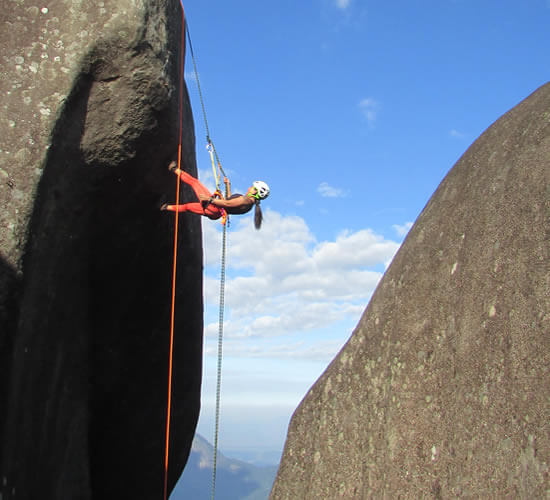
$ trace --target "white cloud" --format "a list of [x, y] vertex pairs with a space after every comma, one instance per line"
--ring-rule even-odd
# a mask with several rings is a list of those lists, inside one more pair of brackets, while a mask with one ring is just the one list
[[317, 190], [321, 195], [322, 197], [339, 198], [346, 197], [347, 193], [344, 190], [330, 186], [327, 182], [323, 182], [318, 186]]
[[367, 119], [368, 123], [372, 125], [376, 121], [379, 108], [380, 107], [378, 102], [372, 98], [364, 98], [359, 103], [359, 108], [364, 117]]
[[406, 236], [409, 231], [413, 225], [413, 223], [411, 222], [407, 222], [403, 225], [398, 225], [396, 224], [392, 226], [393, 228], [396, 232], [398, 236], [402, 237]]
[[[386, 239], [371, 230], [345, 231], [325, 241], [318, 241], [302, 217], [284, 216], [272, 210], [266, 210], [262, 230], [253, 229], [252, 216], [232, 217], [227, 237], [227, 256], [222, 388], [224, 439], [232, 439], [236, 442], [258, 442], [257, 436], [250, 436], [249, 426], [243, 431], [243, 420], [253, 415], [256, 427], [271, 436], [280, 435], [274, 442], [283, 443], [290, 414], [311, 386], [349, 338], [382, 275], [380, 268], [390, 262], [399, 246], [397, 242]], [[204, 379], [200, 429], [209, 430], [213, 428], [217, 365], [218, 310], [221, 236], [220, 224], [203, 219], [203, 232], [205, 240], [205, 295], [206, 299]], [[276, 405], [281, 405], [283, 418], [275, 424]], [[268, 408], [268, 413], [259, 413], [258, 408]]]
[[465, 134], [455, 129], [453, 129], [449, 131], [449, 135], [452, 137], [457, 138], [464, 138], [465, 136]]
[[348, 8], [351, 2], [351, 0], [335, 0], [335, 3], [337, 7], [341, 9], [345, 9]]
[[[377, 269], [391, 260], [400, 245], [368, 230], [342, 232], [332, 241], [317, 242], [303, 218], [283, 215], [267, 209], [262, 229], [258, 232], [253, 228], [251, 218], [234, 218], [228, 235], [227, 270], [225, 301], [227, 310], [224, 330], [228, 338], [261, 337], [267, 338], [306, 332], [328, 327], [342, 321], [357, 321], [382, 275]], [[205, 281], [206, 301], [213, 309], [217, 307], [219, 290], [220, 233], [212, 223], [202, 224], [206, 241], [207, 264], [209, 273]], [[213, 317], [205, 330], [206, 336], [217, 336], [218, 325]]]
[[314, 251], [313, 255], [319, 267], [339, 270], [342, 269], [352, 269], [356, 271], [367, 266], [374, 266], [378, 263], [382, 262], [397, 251], [399, 245], [393, 241], [385, 240], [382, 236], [377, 235], [368, 229], [358, 231], [354, 233], [347, 231], [342, 232], [333, 242], [323, 242], [318, 245]]
[[203, 185], [212, 192], [216, 189], [215, 185], [215, 181], [212, 169], [210, 167], [205, 169], [198, 169], [198, 178]]
[[[342, 347], [341, 342], [333, 340], [327, 340], [308, 345], [301, 341], [283, 344], [280, 344], [272, 348], [268, 347], [253, 345], [245, 341], [236, 341], [231, 343], [224, 352], [225, 356], [230, 356], [252, 358], [265, 358], [296, 359], [322, 361], [333, 358]], [[206, 350], [206, 354], [213, 355], [217, 355], [217, 350], [215, 346], [209, 346]]]

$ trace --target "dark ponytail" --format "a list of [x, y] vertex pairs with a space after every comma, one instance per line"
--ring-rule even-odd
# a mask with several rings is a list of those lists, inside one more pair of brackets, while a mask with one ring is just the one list
[[260, 206], [260, 200], [256, 199], [255, 202], [254, 224], [255, 228], [258, 230], [260, 229], [262, 224], [263, 216]]

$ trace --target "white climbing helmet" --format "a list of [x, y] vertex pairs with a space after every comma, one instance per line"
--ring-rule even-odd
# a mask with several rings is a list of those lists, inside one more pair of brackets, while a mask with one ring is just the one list
[[264, 199], [268, 197], [270, 193], [270, 189], [268, 185], [264, 182], [262, 181], [256, 181], [253, 183], [253, 187], [256, 188], [257, 192], [257, 197], [260, 199]]

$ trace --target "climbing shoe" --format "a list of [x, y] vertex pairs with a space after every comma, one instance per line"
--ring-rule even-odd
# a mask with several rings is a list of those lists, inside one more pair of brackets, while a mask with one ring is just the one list
[[177, 168], [177, 162], [175, 161], [173, 161], [169, 164], [168, 169], [171, 172], [175, 172], [175, 171]]

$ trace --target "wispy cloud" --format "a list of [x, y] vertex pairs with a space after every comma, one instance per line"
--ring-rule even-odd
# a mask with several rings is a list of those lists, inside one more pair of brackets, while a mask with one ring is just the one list
[[453, 129], [449, 131], [449, 135], [452, 137], [457, 138], [464, 138], [465, 136], [465, 134], [455, 129]]
[[396, 232], [398, 236], [402, 237], [406, 236], [409, 231], [413, 225], [413, 223], [411, 222], [407, 222], [403, 225], [398, 225], [396, 224], [392, 226], [393, 228]]
[[[319, 341], [312, 345], [308, 345], [302, 341], [280, 344], [273, 348], [269, 346], [252, 346], [246, 341], [236, 341], [227, 346], [224, 352], [225, 356], [230, 356], [250, 358], [267, 358], [290, 359], [296, 359], [325, 361], [334, 357], [341, 347], [341, 342], [333, 340]], [[217, 347], [213, 345], [206, 348], [206, 355], [217, 355]]]
[[377, 118], [378, 114], [379, 107], [380, 107], [378, 102], [372, 98], [364, 98], [359, 103], [359, 109], [370, 125], [373, 125]]
[[339, 198], [346, 197], [347, 193], [343, 189], [337, 188], [330, 186], [327, 182], [323, 182], [318, 186], [317, 190], [321, 195], [323, 197], [335, 198]]
[[351, 0], [335, 0], [335, 3], [338, 8], [342, 9], [346, 9], [350, 6], [351, 2]]

